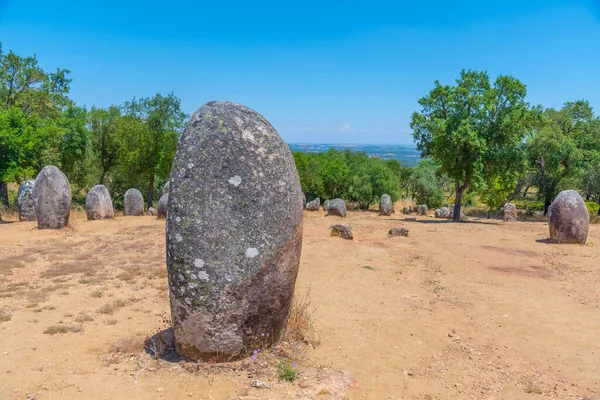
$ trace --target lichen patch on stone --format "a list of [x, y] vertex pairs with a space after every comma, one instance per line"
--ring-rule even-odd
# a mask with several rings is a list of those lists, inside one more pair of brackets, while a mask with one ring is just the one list
[[259, 252], [257, 248], [248, 248], [245, 253], [245, 256], [248, 258], [253, 258], [259, 255]]
[[234, 175], [236, 176], [231, 177], [228, 181], [230, 184], [236, 187], [237, 187], [241, 184], [242, 180], [242, 178], [238, 175]]

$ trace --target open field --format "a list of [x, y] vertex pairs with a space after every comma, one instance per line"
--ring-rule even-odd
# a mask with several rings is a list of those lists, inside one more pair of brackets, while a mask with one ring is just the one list
[[[80, 212], [72, 217], [71, 227], [63, 231], [37, 231], [35, 223], [0, 224], [0, 399], [9, 399], [131, 399], [425, 399], [600, 399], [600, 266], [599, 259], [600, 227], [592, 224], [587, 246], [549, 244], [546, 223], [503, 223], [495, 220], [452, 223], [423, 217], [415, 222], [402, 222], [402, 214], [383, 218], [372, 212], [350, 212], [343, 222], [352, 224], [354, 241], [329, 236], [329, 226], [343, 219], [307, 211], [304, 222], [304, 243], [296, 294], [310, 297], [314, 311], [315, 346], [287, 344], [277, 351], [258, 355], [257, 362], [250, 360], [221, 367], [154, 360], [142, 351], [144, 339], [168, 327], [169, 307], [164, 248], [164, 222], [151, 217], [119, 217], [112, 221], [87, 221]], [[283, 355], [298, 363], [301, 378], [292, 383], [278, 382], [269, 363]], [[410, 237], [387, 238], [387, 230], [400, 224], [410, 228]], [[249, 388], [253, 378], [270, 383], [271, 389]]]

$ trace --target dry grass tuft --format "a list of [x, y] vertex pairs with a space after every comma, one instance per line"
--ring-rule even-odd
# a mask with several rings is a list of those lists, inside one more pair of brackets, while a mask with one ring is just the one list
[[53, 265], [51, 269], [41, 272], [40, 275], [41, 278], [54, 278], [67, 275], [82, 273], [90, 275], [94, 274], [96, 270], [95, 266], [90, 262], [86, 263], [80, 262], [58, 262]]
[[91, 293], [90, 296], [94, 298], [101, 298], [103, 295], [103, 290], [98, 289]]
[[0, 310], [0, 323], [10, 321], [12, 317], [12, 315], [5, 311], [4, 310]]
[[286, 336], [286, 340], [293, 341], [300, 341], [309, 344], [315, 344], [315, 338], [313, 322], [313, 317], [315, 310], [311, 303], [309, 289], [306, 294], [300, 297], [295, 297], [293, 303], [287, 327]]
[[117, 310], [126, 306], [138, 300], [134, 299], [136, 298], [131, 298], [129, 299], [121, 299], [108, 303], [104, 305], [99, 309], [98, 310], [99, 313], [109, 315], [113, 315], [113, 313]]
[[60, 333], [66, 333], [70, 332], [77, 333], [82, 331], [83, 330], [82, 326], [78, 325], [77, 326], [63, 325], [52, 325], [44, 330], [43, 334], [48, 334], [52, 335]]
[[138, 336], [128, 336], [120, 339], [110, 347], [110, 353], [131, 354], [135, 354], [139, 353], [143, 350], [144, 346], [144, 342], [142, 338]]
[[75, 321], [79, 323], [93, 321], [93, 317], [86, 313], [82, 313], [84, 314], [80, 314], [74, 318]]
[[108, 319], [104, 321], [106, 323], [104, 324], [111, 325], [115, 325], [119, 322], [118, 321], [117, 319]]

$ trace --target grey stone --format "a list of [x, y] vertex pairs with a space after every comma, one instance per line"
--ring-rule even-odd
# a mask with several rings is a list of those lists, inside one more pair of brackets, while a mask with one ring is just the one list
[[34, 203], [39, 229], [61, 229], [67, 227], [70, 213], [72, 196], [69, 182], [66, 176], [58, 167], [50, 165], [43, 168], [38, 175], [36, 179], [33, 191]]
[[425, 216], [428, 215], [428, 208], [426, 204], [421, 205], [417, 206], [417, 215]]
[[306, 205], [306, 210], [309, 211], [319, 211], [320, 207], [320, 200], [321, 199], [317, 198], [312, 201], [308, 202]]
[[436, 218], [443, 219], [451, 219], [452, 217], [452, 215], [447, 207], [443, 207], [440, 209], [436, 209], [434, 213], [434, 217]]
[[406, 221], [416, 221], [417, 217], [416, 219], [416, 216], [408, 216], [403, 219]]
[[351, 230], [351, 226], [348, 224], [337, 224], [330, 227], [331, 231], [331, 232], [330, 236], [339, 236], [345, 239], [351, 240], [353, 239], [353, 235]]
[[394, 207], [392, 203], [391, 197], [387, 194], [383, 194], [381, 197], [379, 205], [379, 215], [389, 216], [393, 213], [395, 212]]
[[507, 222], [516, 222], [517, 220], [517, 209], [515, 205], [515, 204], [510, 203], [506, 203], [503, 208], [504, 214], [504, 221]]
[[149, 207], [147, 213], [145, 213], [149, 216], [157, 216], [157, 209], [156, 209], [153, 207]]
[[332, 200], [327, 203], [327, 207], [326, 211], [328, 216], [333, 215], [343, 217], [347, 216], [346, 215], [346, 209], [345, 202], [341, 199], [337, 198]]
[[86, 200], [86, 212], [88, 220], [110, 219], [114, 218], [114, 211], [111, 197], [107, 188], [103, 185], [96, 185], [87, 193]]
[[402, 212], [404, 214], [409, 214], [410, 212], [408, 207], [403, 207]]
[[330, 200], [326, 199], [323, 203], [323, 211], [327, 212], [328, 208], [329, 208]]
[[549, 208], [549, 227], [551, 239], [555, 242], [560, 243], [575, 243], [584, 244], [587, 239], [589, 228], [589, 214], [585, 203], [577, 191], [573, 190], [566, 190], [559, 193]]
[[134, 188], [130, 188], [125, 192], [124, 199], [124, 215], [129, 216], [139, 216], [144, 214], [144, 200], [142, 194], [139, 190]]
[[168, 201], [169, 197], [169, 193], [164, 193], [161, 197], [158, 202], [158, 212], [157, 214], [158, 218], [166, 218], [167, 216]]
[[391, 229], [390, 229], [388, 233], [388, 237], [398, 236], [402, 236], [407, 237], [409, 234], [409, 229], [405, 227], [395, 227]]
[[299, 265], [302, 242], [302, 201], [300, 184], [293, 157], [287, 145], [264, 117], [243, 105], [229, 102], [209, 102], [192, 115], [180, 139], [172, 167], [167, 220], [167, 257], [171, 310], [177, 353], [195, 359], [222, 361], [238, 359], [250, 355], [257, 343], [268, 347], [282, 338], [287, 325]]
[[21, 184], [19, 188], [17, 198], [17, 202], [19, 213], [19, 217], [20, 221], [34, 221], [37, 219], [35, 210], [35, 206], [34, 202], [33, 193], [35, 182], [34, 180], [28, 180]]
[[162, 192], [163, 194], [167, 194], [169, 191], [170, 185], [170, 181], [167, 181], [163, 187], [163, 191]]

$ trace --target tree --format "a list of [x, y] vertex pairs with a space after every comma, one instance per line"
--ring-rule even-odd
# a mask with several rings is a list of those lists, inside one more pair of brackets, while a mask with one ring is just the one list
[[425, 204], [430, 208], [437, 208], [443, 206], [444, 196], [438, 176], [439, 167], [431, 159], [424, 159], [414, 168], [410, 177], [409, 186], [411, 194], [412, 200], [417, 202], [417, 204]]
[[170, 173], [171, 165], [186, 116], [181, 109], [180, 99], [171, 93], [166, 96], [158, 94], [151, 98], [135, 99], [125, 104], [123, 110], [127, 118], [121, 118], [119, 126], [121, 131], [121, 161], [128, 174], [138, 174], [146, 180], [147, 186], [147, 197], [148, 207], [152, 206], [154, 197], [155, 185], [155, 179], [165, 179]]
[[436, 80], [434, 89], [426, 96], [419, 100], [421, 111], [413, 113], [411, 125], [415, 142], [423, 157], [431, 157], [441, 168], [440, 173], [446, 173], [455, 183], [455, 203], [453, 221], [459, 221], [463, 194], [466, 189], [483, 187], [499, 175], [522, 165], [516, 162], [520, 156], [522, 142], [531, 125], [530, 109], [525, 100], [526, 86], [511, 76], [499, 76], [492, 86], [487, 73], [483, 72], [463, 70], [455, 86], [443, 86]]
[[558, 192], [561, 182], [577, 175], [585, 164], [593, 159], [598, 147], [597, 139], [600, 134], [600, 123], [594, 118], [593, 109], [586, 100], [566, 103], [562, 109], [558, 111], [551, 108], [545, 110], [539, 127], [535, 133], [528, 141], [526, 146], [529, 162], [535, 172], [535, 178], [540, 194], [544, 201], [544, 215], [546, 215], [549, 207]]
[[323, 154], [322, 178], [324, 193], [324, 197], [328, 199], [339, 198], [343, 197], [347, 191], [349, 175], [349, 170], [346, 159], [342, 153], [331, 148], [327, 153]]
[[122, 116], [119, 107], [111, 106], [107, 109], [97, 108], [93, 108], [89, 111], [87, 122], [91, 135], [92, 151], [95, 156], [100, 169], [99, 184], [104, 184], [107, 175], [113, 172], [118, 163], [119, 148], [118, 129], [118, 119]]
[[66, 107], [72, 103], [66, 96], [69, 91], [70, 81], [67, 77], [69, 70], [59, 69], [53, 73], [47, 73], [39, 67], [36, 56], [22, 58], [11, 51], [5, 55], [0, 44], [0, 112], [3, 121], [0, 133], [0, 159], [0, 204], [8, 205], [7, 182], [16, 182], [35, 173], [43, 162], [42, 156], [54, 154], [48, 149], [54, 142], [52, 135], [58, 132], [57, 123]]

